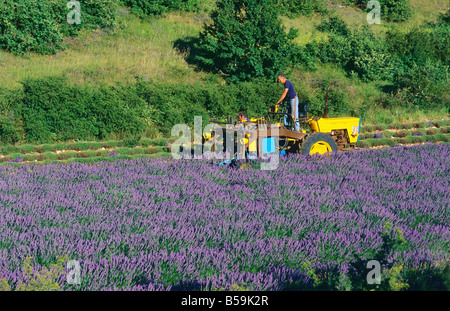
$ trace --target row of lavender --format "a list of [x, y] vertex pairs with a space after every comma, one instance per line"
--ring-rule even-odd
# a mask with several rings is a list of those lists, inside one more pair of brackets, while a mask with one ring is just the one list
[[[413, 285], [425, 267], [438, 266], [449, 262], [449, 175], [450, 144], [429, 144], [424, 146], [407, 147], [339, 153], [329, 157], [313, 157], [297, 155], [281, 158], [279, 168], [273, 171], [255, 169], [260, 163], [251, 163], [250, 168], [238, 169], [215, 165], [211, 161], [158, 159], [123, 160], [85, 164], [35, 166], [29, 163], [20, 167], [0, 166], [0, 279], [5, 279], [12, 287], [25, 281], [21, 266], [28, 256], [33, 259], [32, 267], [38, 272], [56, 261], [58, 256], [65, 256], [81, 264], [81, 285], [68, 285], [64, 272], [55, 280], [63, 290], [131, 290], [230, 289], [235, 287], [257, 290], [308, 289], [319, 285], [342, 289], [357, 289], [355, 280], [350, 277], [357, 261], [381, 260], [385, 268], [402, 267], [418, 273], [393, 275]], [[399, 235], [388, 238], [386, 223], [397, 229]]]

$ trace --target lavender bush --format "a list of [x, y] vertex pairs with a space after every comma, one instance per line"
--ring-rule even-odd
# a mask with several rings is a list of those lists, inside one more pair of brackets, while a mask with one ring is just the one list
[[[407, 283], [410, 289], [420, 288], [419, 280], [433, 278], [431, 286], [441, 289], [444, 284], [440, 276], [427, 274], [442, 270], [449, 261], [449, 170], [450, 144], [428, 144], [423, 146], [342, 152], [329, 157], [290, 156], [280, 158], [279, 169], [272, 171], [259, 171], [257, 162], [244, 169], [219, 166], [210, 161], [161, 159], [118, 160], [113, 162], [57, 164], [42, 166], [24, 163], [21, 167], [0, 166], [0, 279], [12, 289], [24, 282], [21, 266], [28, 257], [33, 258], [32, 267], [37, 271], [47, 268], [63, 256], [81, 262], [81, 285], [69, 285], [63, 272], [55, 279], [61, 290], [228, 290], [236, 287], [254, 290], [325, 289], [361, 289], [354, 276], [357, 263], [379, 258], [383, 263], [383, 277], [388, 281]], [[359, 279], [365, 282], [364, 266]]]

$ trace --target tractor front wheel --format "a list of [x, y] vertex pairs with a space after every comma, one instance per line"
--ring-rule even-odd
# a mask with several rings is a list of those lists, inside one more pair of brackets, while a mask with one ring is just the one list
[[313, 133], [305, 138], [305, 139], [301, 144], [298, 149], [299, 153], [304, 155], [323, 154], [334, 152], [337, 152], [337, 145], [330, 135], [323, 133]]

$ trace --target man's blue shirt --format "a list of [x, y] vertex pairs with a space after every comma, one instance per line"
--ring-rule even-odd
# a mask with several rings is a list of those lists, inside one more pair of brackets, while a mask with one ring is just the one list
[[297, 95], [294, 89], [294, 87], [291, 81], [287, 80], [286, 81], [284, 85], [285, 89], [288, 89], [288, 92], [286, 96], [287, 99], [290, 100], [296, 97]]

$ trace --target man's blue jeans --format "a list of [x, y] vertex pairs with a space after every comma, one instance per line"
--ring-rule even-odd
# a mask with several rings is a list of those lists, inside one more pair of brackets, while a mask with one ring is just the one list
[[[293, 115], [295, 119], [298, 119], [298, 113], [299, 115], [298, 109], [299, 103], [298, 96], [295, 97], [295, 98], [288, 100], [287, 107], [287, 112], [292, 115]], [[296, 131], [299, 131], [300, 129], [300, 123], [299, 121], [295, 121], [295, 127]], [[288, 116], [285, 116], [284, 121], [286, 127], [288, 124]]]

